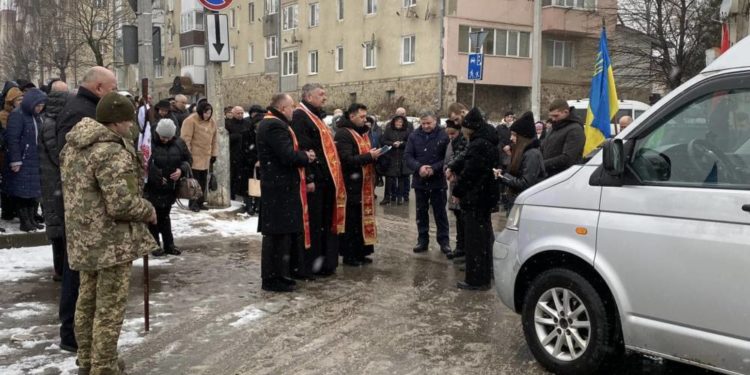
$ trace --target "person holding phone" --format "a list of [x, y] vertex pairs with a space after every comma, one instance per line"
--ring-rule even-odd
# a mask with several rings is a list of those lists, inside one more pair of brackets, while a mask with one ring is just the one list
[[405, 163], [404, 158], [404, 153], [409, 134], [407, 126], [407, 119], [403, 116], [395, 116], [389, 123], [386, 128], [382, 138], [382, 143], [393, 148], [384, 157], [384, 164], [388, 166], [383, 171], [386, 178], [385, 196], [379, 205], [385, 206], [394, 203], [401, 206], [408, 196], [409, 192], [409, 176], [412, 172]]

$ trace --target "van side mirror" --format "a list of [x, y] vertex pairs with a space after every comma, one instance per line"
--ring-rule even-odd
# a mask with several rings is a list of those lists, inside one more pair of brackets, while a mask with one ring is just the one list
[[611, 139], [606, 141], [603, 147], [603, 165], [605, 170], [609, 175], [616, 176], [621, 176], [624, 172], [625, 166], [625, 162], [623, 142], [621, 139]]

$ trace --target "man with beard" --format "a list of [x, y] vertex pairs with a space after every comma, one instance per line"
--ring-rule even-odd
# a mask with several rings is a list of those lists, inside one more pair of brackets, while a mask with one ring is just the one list
[[312, 279], [315, 275], [325, 277], [334, 274], [338, 264], [338, 250], [337, 235], [344, 233], [347, 198], [346, 189], [340, 161], [333, 133], [323, 120], [326, 115], [322, 109], [327, 99], [325, 89], [318, 83], [309, 83], [302, 87], [302, 100], [294, 113], [291, 125], [298, 138], [301, 150], [313, 150], [319, 159], [307, 167], [306, 174], [311, 233], [311, 249], [292, 257], [294, 277], [302, 279]]
[[346, 185], [346, 228], [340, 239], [340, 251], [344, 258], [343, 263], [349, 266], [361, 266], [373, 262], [367, 255], [374, 253], [374, 245], [377, 241], [377, 235], [375, 214], [374, 181], [376, 177], [374, 167], [374, 163], [381, 154], [381, 150], [372, 148], [365, 124], [367, 115], [367, 107], [354, 102], [344, 114], [335, 135], [335, 141], [341, 161]]
[[547, 134], [541, 145], [544, 159], [544, 168], [550, 177], [565, 170], [581, 160], [585, 143], [585, 136], [582, 123], [575, 115], [572, 107], [570, 107], [564, 99], [557, 99], [551, 103], [549, 110], [549, 116], [552, 121], [552, 125], [551, 129]]

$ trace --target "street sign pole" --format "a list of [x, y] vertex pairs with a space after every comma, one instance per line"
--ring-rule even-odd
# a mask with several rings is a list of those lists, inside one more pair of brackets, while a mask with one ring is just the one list
[[468, 71], [467, 78], [472, 80], [472, 107], [476, 107], [476, 84], [477, 80], [481, 80], [483, 75], [483, 54], [480, 50], [482, 45], [489, 32], [481, 30], [482, 31], [470, 32], [470, 42], [474, 47], [474, 51], [469, 56]]

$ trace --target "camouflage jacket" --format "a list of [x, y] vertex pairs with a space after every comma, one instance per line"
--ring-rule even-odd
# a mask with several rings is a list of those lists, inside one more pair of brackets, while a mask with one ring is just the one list
[[157, 248], [157, 244], [149, 232], [146, 223], [154, 207], [142, 197], [142, 170], [132, 143], [90, 118], [84, 118], [66, 136], [67, 142], [61, 153], [61, 173], [63, 189], [68, 257], [71, 268], [75, 270], [97, 270], [132, 261]]

